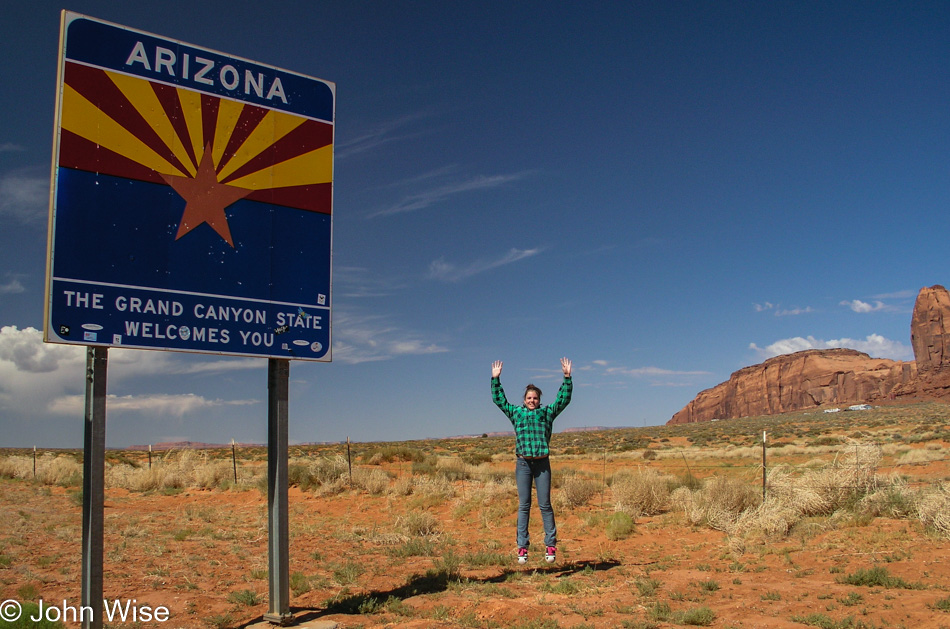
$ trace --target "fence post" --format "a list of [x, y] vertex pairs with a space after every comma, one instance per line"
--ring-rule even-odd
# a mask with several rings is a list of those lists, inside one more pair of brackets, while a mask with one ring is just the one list
[[35, 481], [36, 477], [36, 447], [34, 444], [33, 449], [33, 478]]
[[235, 486], [237, 483], [236, 459], [235, 448], [235, 441], [232, 437], [232, 457], [233, 475]]
[[762, 499], [765, 503], [766, 497], [767, 474], [766, 453], [766, 442], [767, 438], [765, 429], [762, 433]]
[[153, 445], [149, 444], [148, 449], [148, 466], [150, 470], [152, 466], [152, 446]]
[[347, 453], [347, 457], [349, 473], [349, 484], [352, 485], [352, 463], [351, 458], [350, 439], [348, 435], [346, 439]]

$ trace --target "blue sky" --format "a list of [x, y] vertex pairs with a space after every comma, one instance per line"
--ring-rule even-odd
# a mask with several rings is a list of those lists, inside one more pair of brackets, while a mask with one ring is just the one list
[[[170, 2], [154, 4], [75, 1], [71, 10], [336, 83], [332, 363], [291, 363], [290, 432], [291, 441], [400, 440], [506, 430], [511, 426], [489, 399], [490, 364], [497, 358], [506, 363], [502, 379], [512, 400], [532, 381], [553, 397], [563, 355], [575, 361], [575, 397], [555, 428], [663, 424], [699, 392], [772, 355], [814, 347], [853, 347], [875, 356], [911, 361], [909, 318], [919, 288], [948, 282], [950, 99], [950, 6], [944, 3], [692, 2], [609, 3], [507, 2]], [[0, 446], [82, 447], [83, 350], [42, 343], [46, 238], [60, 5], [40, 0], [8, 7], [0, 31], [3, 124], [0, 133]], [[266, 359], [112, 349], [110, 357], [107, 445], [112, 447], [180, 440], [264, 443], [266, 439]]]

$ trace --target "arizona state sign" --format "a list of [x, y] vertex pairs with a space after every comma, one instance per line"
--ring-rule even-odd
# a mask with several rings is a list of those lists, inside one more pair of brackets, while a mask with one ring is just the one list
[[64, 11], [51, 194], [45, 337], [50, 342], [133, 347], [330, 361], [332, 194], [335, 86], [324, 81]]

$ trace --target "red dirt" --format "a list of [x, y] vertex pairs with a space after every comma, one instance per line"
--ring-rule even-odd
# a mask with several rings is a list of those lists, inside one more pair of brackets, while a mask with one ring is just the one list
[[[678, 626], [651, 613], [658, 601], [676, 612], [705, 607], [715, 612], [714, 627], [803, 627], [792, 619], [819, 613], [840, 623], [851, 615], [855, 627], [950, 627], [950, 614], [930, 607], [950, 594], [950, 541], [927, 534], [916, 520], [877, 519], [869, 523], [830, 531], [819, 521], [784, 540], [746, 547], [744, 554], [732, 556], [724, 533], [686, 525], [676, 514], [641, 519], [630, 538], [612, 542], [605, 537], [605, 522], [611, 511], [593, 507], [557, 511], [560, 537], [558, 562], [545, 565], [535, 545], [527, 567], [514, 562], [514, 508], [499, 521], [484, 517], [478, 508], [460, 512], [454, 498], [429, 507], [404, 497], [372, 496], [355, 491], [328, 498], [290, 489], [290, 572], [309, 576], [311, 590], [290, 596], [296, 622], [335, 621], [342, 627], [494, 627], [531, 626], [531, 620], [555, 622], [558, 627]], [[136, 625], [143, 627], [245, 626], [259, 621], [268, 608], [266, 496], [257, 491], [187, 491], [178, 495], [144, 494], [108, 489], [105, 510], [105, 597], [169, 608], [171, 620]], [[81, 506], [65, 489], [0, 479], [0, 507], [4, 513], [0, 541], [0, 599], [22, 600], [32, 589], [50, 604], [80, 605]], [[441, 528], [435, 547], [461, 558], [461, 583], [426, 572], [448, 564], [444, 555], [397, 557], [387, 537], [410, 509], [431, 511]], [[837, 582], [844, 576], [876, 566], [923, 589], [852, 586]], [[510, 556], [510, 564], [471, 568], [464, 558], [481, 550]], [[262, 602], [249, 605], [228, 598], [233, 592], [253, 590]], [[345, 586], [337, 575], [348, 562], [363, 569]], [[656, 592], [644, 596], [637, 584], [643, 577], [656, 580]], [[531, 532], [540, 538], [540, 518], [534, 511]]]

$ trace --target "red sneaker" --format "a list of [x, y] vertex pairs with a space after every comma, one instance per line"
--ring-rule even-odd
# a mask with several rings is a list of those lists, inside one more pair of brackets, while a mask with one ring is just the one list
[[518, 564], [526, 564], [528, 556], [528, 552], [527, 548], [519, 548], [518, 553]]
[[556, 559], [556, 547], [552, 546], [547, 546], [546, 551], [545, 560], [549, 563], [553, 563]]

